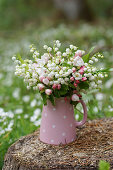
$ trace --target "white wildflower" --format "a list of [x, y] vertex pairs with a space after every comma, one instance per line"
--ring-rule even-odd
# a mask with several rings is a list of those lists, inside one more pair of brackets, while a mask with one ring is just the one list
[[70, 48], [71, 50], [75, 48], [74, 47], [73, 45], [70, 45]]
[[44, 45], [43, 48], [46, 49], [49, 47], [46, 45]]
[[93, 61], [91, 60], [88, 61], [90, 62], [88, 63], [93, 64]]
[[51, 52], [52, 50], [51, 46], [50, 48], [49, 46], [47, 49], [48, 52]]
[[61, 54], [65, 57], [67, 56], [67, 53], [65, 53]]
[[30, 105], [31, 107], [35, 107], [37, 104], [37, 100], [35, 99], [31, 101]]
[[15, 112], [14, 110], [15, 114], [19, 114], [23, 113], [23, 109], [22, 108], [18, 108], [20, 109], [16, 109]]

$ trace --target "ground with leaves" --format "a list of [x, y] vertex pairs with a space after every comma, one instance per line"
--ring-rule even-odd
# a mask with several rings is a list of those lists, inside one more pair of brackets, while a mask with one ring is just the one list
[[[14, 65], [11, 59], [14, 53], [19, 53], [25, 58], [31, 58], [30, 54], [28, 53], [29, 49], [29, 45], [33, 43], [42, 51], [42, 45], [45, 44], [51, 45], [54, 39], [59, 39], [63, 44], [63, 48], [67, 47], [71, 43], [87, 51], [93, 46], [96, 46], [96, 50], [102, 52], [105, 57], [98, 65], [99, 68], [104, 67], [104, 68], [113, 67], [113, 33], [112, 24], [107, 23], [97, 23], [93, 25], [89, 24], [80, 24], [77, 26], [67, 26], [62, 24], [55, 28], [35, 27], [36, 28], [27, 27], [22, 30], [15, 31], [11, 32], [0, 32], [1, 39], [0, 40], [0, 102], [0, 169], [3, 165], [4, 154], [6, 153], [9, 146], [22, 136], [30, 133], [37, 129], [40, 125], [42, 105], [42, 101], [40, 96], [38, 93], [31, 90], [30, 91], [26, 90], [26, 87], [22, 79], [19, 78], [14, 75]], [[83, 97], [87, 105], [88, 109], [88, 119], [92, 119], [106, 117], [113, 117], [113, 73], [111, 72], [108, 77], [104, 79], [103, 87], [101, 92], [90, 91], [85, 95]], [[78, 121], [82, 118], [82, 114], [75, 110], [75, 117]], [[79, 104], [76, 108], [81, 110], [81, 106]]]

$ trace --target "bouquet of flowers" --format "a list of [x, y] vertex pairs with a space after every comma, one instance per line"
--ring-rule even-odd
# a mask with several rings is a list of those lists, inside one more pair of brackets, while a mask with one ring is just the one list
[[34, 90], [38, 90], [40, 93], [43, 99], [44, 105], [46, 105], [48, 99], [53, 103], [51, 104], [55, 105], [55, 98], [65, 97], [65, 98], [69, 97], [71, 100], [72, 105], [76, 105], [79, 100], [82, 96], [81, 97], [81, 93], [85, 92], [90, 89], [100, 89], [101, 87], [102, 81], [102, 77], [107, 76], [106, 71], [106, 69], [97, 69], [93, 64], [98, 61], [99, 58], [103, 58], [103, 55], [99, 53], [93, 54], [91, 57], [91, 53], [94, 48], [91, 49], [88, 54], [85, 54], [85, 51], [78, 49], [78, 47], [71, 45], [63, 52], [60, 51], [60, 48], [61, 44], [59, 40], [55, 40], [53, 47], [49, 47], [46, 45], [43, 46], [45, 52], [42, 56], [39, 52], [32, 44], [30, 47], [30, 52], [32, 53], [33, 61], [28, 59], [24, 60], [23, 61], [20, 55], [19, 55], [12, 57], [12, 59], [16, 64], [16, 68], [15, 75], [23, 77], [25, 82], [27, 83], [27, 87], [29, 90], [32, 86]]

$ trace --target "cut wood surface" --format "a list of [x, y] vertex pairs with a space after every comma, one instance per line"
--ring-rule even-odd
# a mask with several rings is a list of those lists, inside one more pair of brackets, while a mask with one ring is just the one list
[[109, 162], [111, 166], [111, 169], [113, 169], [113, 118], [108, 118], [110, 119], [99, 119], [91, 121], [88, 121], [85, 125], [78, 129], [77, 130], [77, 140], [69, 144], [64, 145], [60, 145], [58, 146], [46, 144], [40, 141], [39, 136], [39, 129], [33, 133], [29, 135], [22, 137], [9, 148], [4, 160], [4, 165], [3, 170], [25, 170], [54, 169], [69, 169], [80, 170], [84, 169], [85, 170], [89, 169], [90, 170], [94, 169], [94, 170], [98, 169], [98, 166], [99, 160], [105, 160]]

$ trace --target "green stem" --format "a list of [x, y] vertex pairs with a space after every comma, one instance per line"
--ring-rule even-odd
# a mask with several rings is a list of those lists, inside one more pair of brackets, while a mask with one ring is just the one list
[[75, 109], [81, 113], [82, 115], [83, 113], [81, 111], [76, 108]]

